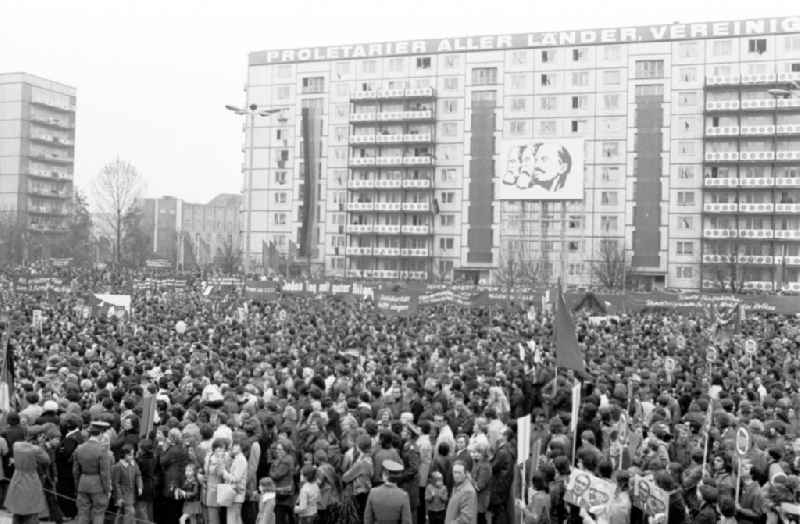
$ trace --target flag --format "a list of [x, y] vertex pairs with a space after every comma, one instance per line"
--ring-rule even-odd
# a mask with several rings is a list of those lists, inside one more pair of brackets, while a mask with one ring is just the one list
[[297, 244], [293, 241], [290, 240], [289, 243], [288, 252], [289, 262], [290, 262], [294, 261], [297, 255]]
[[559, 291], [557, 296], [555, 320], [556, 366], [571, 369], [581, 374], [585, 374], [585, 363], [579, 347], [578, 346], [575, 324], [567, 308], [563, 294]]
[[3, 332], [0, 338], [0, 357], [3, 361], [0, 361], [0, 408], [6, 413], [16, 408], [16, 402], [14, 402], [14, 357], [13, 350], [9, 342], [9, 338], [7, 332]]
[[433, 201], [432, 210], [434, 215], [438, 215], [440, 213], [439, 204], [437, 199], [434, 199]]

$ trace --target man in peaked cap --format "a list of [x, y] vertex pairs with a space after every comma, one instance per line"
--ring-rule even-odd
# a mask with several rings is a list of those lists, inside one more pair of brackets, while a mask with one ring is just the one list
[[109, 423], [102, 421], [93, 421], [90, 426], [89, 431], [90, 437], [88, 441], [78, 446], [75, 452], [73, 460], [73, 474], [77, 487], [77, 494], [78, 524], [102, 524], [108, 504], [111, 486], [111, 479], [110, 475], [111, 463], [109, 452], [106, 446], [102, 441], [101, 436], [109, 427]]
[[393, 460], [385, 460], [381, 463], [383, 471], [382, 475], [383, 484], [370, 490], [366, 504], [364, 516], [364, 524], [411, 524], [412, 520], [409, 498], [407, 493], [396, 485], [397, 480], [403, 472], [403, 465]]

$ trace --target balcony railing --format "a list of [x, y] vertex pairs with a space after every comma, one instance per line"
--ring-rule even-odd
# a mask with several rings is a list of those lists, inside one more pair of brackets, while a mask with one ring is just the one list
[[418, 212], [425, 212], [429, 211], [430, 205], [426, 202], [404, 202], [402, 205], [403, 211]]
[[800, 177], [779, 177], [774, 179], [776, 187], [800, 187]]
[[719, 100], [715, 101], [711, 100], [706, 102], [706, 109], [709, 111], [734, 111], [739, 109], [739, 100]]
[[357, 166], [372, 166], [376, 165], [376, 157], [350, 157], [349, 161], [350, 165]]
[[782, 287], [783, 291], [790, 292], [800, 292], [800, 282], [787, 282]]
[[356, 269], [349, 269], [346, 273], [347, 277], [352, 278], [362, 278], [366, 275], [364, 275], [364, 270]]
[[60, 155], [55, 153], [33, 152], [28, 156], [38, 161], [46, 162], [63, 163], [72, 163], [74, 160], [74, 158]]
[[739, 84], [741, 78], [737, 75], [713, 75], [706, 77], [706, 84], [710, 86], [735, 85]]
[[31, 114], [30, 120], [38, 124], [45, 125], [62, 129], [72, 129], [74, 126], [74, 124], [67, 120], [61, 118], [45, 115]]
[[379, 189], [396, 189], [402, 187], [402, 180], [398, 179], [379, 179], [375, 181], [375, 187]]
[[353, 256], [372, 256], [373, 247], [348, 246], [345, 250], [346, 255]]
[[382, 166], [418, 165], [430, 165], [433, 159], [429, 156], [380, 156], [376, 158], [375, 156], [377, 165]]
[[369, 189], [375, 187], [375, 181], [373, 180], [351, 179], [348, 183], [348, 187], [352, 189]]
[[777, 132], [779, 135], [783, 135], [800, 134], [800, 124], [783, 124], [777, 126]]
[[742, 264], [765, 265], [771, 265], [775, 262], [772, 256], [764, 255], [739, 255], [737, 258], [738, 263]]
[[72, 105], [67, 105], [59, 104], [41, 99], [31, 99], [31, 103], [35, 105], [39, 105], [61, 111], [68, 112], [74, 112], [76, 108]]
[[702, 258], [703, 263], [730, 263], [732, 259], [731, 255], [719, 254], [704, 254]]
[[382, 112], [377, 114], [377, 121], [406, 121], [425, 120], [429, 120], [433, 118], [433, 110], [414, 110], [412, 111], [398, 111]]
[[773, 229], [739, 229], [738, 234], [739, 238], [752, 239], [769, 239], [773, 238]]
[[794, 97], [790, 98], [777, 99], [777, 108], [796, 108], [800, 107], [800, 97]]
[[725, 152], [706, 152], [704, 156], [705, 160], [711, 162], [734, 162], [739, 160], [739, 153], [734, 151], [727, 151]]
[[775, 157], [776, 160], [783, 161], [795, 161], [800, 160], [800, 150], [785, 150], [781, 151], [778, 151]]
[[402, 211], [402, 202], [375, 202], [375, 211], [382, 212], [398, 212]]
[[739, 203], [739, 211], [745, 213], [773, 213], [773, 203], [761, 202], [759, 203]]
[[775, 159], [775, 152], [768, 150], [760, 150], [758, 151], [741, 151], [739, 154], [739, 159], [742, 161], [771, 161]]
[[427, 248], [402, 248], [400, 251], [400, 256], [407, 257], [427, 257], [429, 252]]
[[376, 135], [372, 134], [366, 134], [362, 135], [358, 134], [354, 134], [349, 137], [349, 142], [352, 144], [371, 144], [375, 143]]
[[703, 208], [705, 212], [714, 213], [734, 213], [738, 211], [738, 207], [736, 203], [724, 202], [726, 203], [716, 202], [708, 202], [704, 204]]
[[724, 239], [737, 237], [737, 229], [713, 228], [708, 228], [703, 230], [703, 236], [706, 238], [720, 238]]
[[366, 278], [379, 279], [400, 279], [400, 272], [397, 270], [377, 269], [375, 270], [364, 270], [364, 275]]
[[409, 280], [427, 280], [429, 274], [425, 271], [400, 271], [400, 279]]
[[766, 110], [773, 109], [777, 106], [774, 98], [759, 98], [757, 99], [743, 99], [741, 102], [741, 108], [744, 110]]
[[754, 177], [750, 178], [739, 178], [739, 187], [772, 187], [774, 184], [774, 179], [770, 177]]
[[399, 234], [401, 231], [401, 225], [385, 224], [375, 224], [374, 229], [375, 233], [380, 234]]
[[371, 122], [376, 120], [376, 112], [359, 112], [357, 113], [350, 113], [350, 122]]
[[407, 134], [358, 134], [350, 136], [350, 144], [382, 144], [405, 143], [429, 143], [433, 140], [431, 133], [411, 133]]
[[741, 76], [741, 83], [749, 85], [760, 84], [766, 84], [775, 83], [777, 78], [775, 73], [761, 73], [757, 74], [745, 74]]
[[396, 257], [401, 255], [401, 248], [389, 247], [375, 247], [373, 250], [373, 256], [392, 257]]
[[350, 93], [350, 98], [353, 100], [390, 99], [397, 98], [429, 98], [435, 95], [433, 87], [424, 87], [422, 88], [409, 88], [405, 89], [401, 88], [373, 90], [374, 91], [354, 91]]
[[733, 188], [737, 187], [738, 183], [738, 179], [734, 177], [716, 178], [708, 177], [704, 179], [704, 186], [709, 187], [728, 187]]
[[800, 240], [800, 230], [776, 229], [774, 232], [774, 236], [776, 239], [791, 240]]
[[371, 233], [374, 227], [370, 224], [349, 224], [345, 227], [347, 232], [353, 234], [360, 234]]
[[376, 91], [354, 91], [350, 93], [350, 98], [354, 100], [365, 100], [376, 99], [378, 92]]
[[347, 202], [347, 211], [373, 211], [375, 205], [371, 202]]
[[780, 82], [800, 82], [800, 72], [790, 71], [785, 72], [779, 72], [777, 77]]
[[402, 184], [403, 188], [407, 188], [424, 189], [431, 187], [431, 181], [426, 179], [403, 179]]
[[421, 235], [425, 235], [429, 233], [430, 229], [428, 225], [403, 225], [401, 229], [402, 233], [407, 234]]
[[800, 213], [800, 203], [775, 203], [775, 213]]
[[741, 126], [740, 131], [740, 135], [745, 136], [770, 136], [775, 134], [775, 126], [771, 125], [749, 125], [747, 126]]
[[800, 256], [792, 255], [785, 256], [775, 256], [775, 264], [778, 265], [796, 266], [800, 266]]
[[743, 284], [744, 289], [751, 290], [768, 291], [772, 291], [773, 287], [773, 283], [770, 281], [744, 281]]
[[737, 136], [739, 133], [739, 126], [723, 126], [715, 127], [711, 126], [706, 128], [706, 136]]

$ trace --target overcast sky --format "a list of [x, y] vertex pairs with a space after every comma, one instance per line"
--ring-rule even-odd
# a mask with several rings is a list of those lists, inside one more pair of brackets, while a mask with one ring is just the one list
[[376, 41], [657, 24], [793, 15], [800, 15], [798, 0], [526, 0], [128, 0], [0, 0], [0, 72], [25, 71], [75, 86], [78, 91], [76, 161], [76, 184], [86, 190], [104, 163], [117, 155], [135, 164], [146, 179], [148, 196], [172, 195], [192, 201], [206, 201], [221, 192], [241, 191], [241, 122], [222, 106], [242, 103], [248, 51]]

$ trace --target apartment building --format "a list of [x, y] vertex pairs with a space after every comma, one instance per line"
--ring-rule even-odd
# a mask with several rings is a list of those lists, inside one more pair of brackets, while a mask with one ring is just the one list
[[242, 235], [248, 261], [257, 267], [263, 242], [273, 242], [284, 252], [292, 240], [310, 265], [330, 276], [394, 280], [442, 280], [499, 281], [512, 260], [535, 267], [538, 279], [577, 285], [602, 285], [600, 275], [610, 254], [618, 254], [635, 282], [647, 286], [694, 289], [730, 286], [763, 290], [800, 290], [800, 82], [800, 17], [391, 42], [255, 52], [249, 56], [245, 103], [281, 113], [252, 119], [252, 134], [245, 125]]

